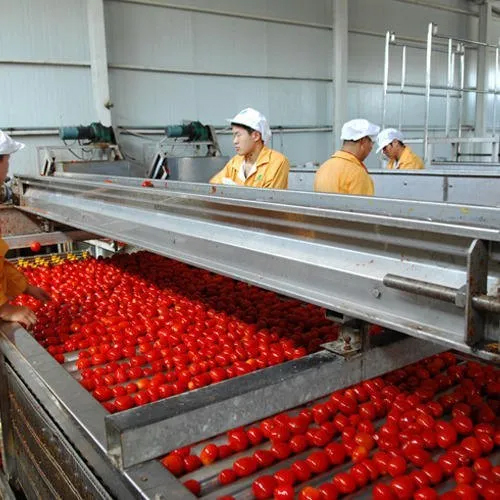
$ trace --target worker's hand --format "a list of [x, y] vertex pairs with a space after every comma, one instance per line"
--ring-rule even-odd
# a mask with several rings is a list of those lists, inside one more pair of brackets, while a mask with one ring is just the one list
[[25, 291], [25, 293], [30, 295], [39, 300], [45, 303], [51, 300], [51, 296], [43, 289], [29, 284]]
[[16, 306], [6, 303], [0, 306], [0, 319], [5, 321], [16, 322], [22, 323], [28, 327], [33, 326], [36, 322], [36, 315], [32, 310], [25, 306]]

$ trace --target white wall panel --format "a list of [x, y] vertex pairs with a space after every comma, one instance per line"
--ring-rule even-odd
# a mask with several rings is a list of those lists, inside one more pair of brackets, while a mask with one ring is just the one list
[[87, 21], [86, 0], [44, 0], [40, 1], [28, 0], [2, 0], [2, 5], [0, 19], [0, 60], [25, 59], [55, 60], [62, 61], [81, 61], [85, 62], [89, 59]]
[[[182, 7], [191, 7], [216, 11], [241, 14], [249, 16], [268, 17], [272, 18], [294, 20], [294, 21], [321, 24], [329, 24], [332, 16], [331, 5], [330, 1], [318, 0], [311, 1], [299, 0], [210, 0], [209, 2], [206, 0], [156, 0], [157, 3]], [[105, 0], [109, 3], [120, 3], [120, 0]]]
[[2, 103], [0, 115], [0, 127], [49, 127], [91, 122], [94, 114], [94, 107], [92, 102], [90, 80], [90, 71], [86, 68], [40, 67], [8, 65], [0, 65], [0, 94]]

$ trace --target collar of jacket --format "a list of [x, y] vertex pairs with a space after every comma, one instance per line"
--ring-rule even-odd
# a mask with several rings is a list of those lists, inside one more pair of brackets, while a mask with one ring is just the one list
[[367, 172], [368, 172], [367, 168], [356, 156], [349, 152], [341, 150], [336, 151], [331, 157], [332, 158], [341, 158], [350, 162], [362, 168]]

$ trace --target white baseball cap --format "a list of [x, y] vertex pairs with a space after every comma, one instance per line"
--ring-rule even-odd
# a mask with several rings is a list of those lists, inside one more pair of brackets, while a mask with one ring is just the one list
[[234, 118], [226, 120], [229, 122], [238, 125], [244, 125], [248, 127], [261, 133], [262, 138], [265, 143], [269, 141], [272, 134], [268, 122], [266, 118], [263, 114], [256, 110], [252, 108], [246, 108], [238, 113]]
[[399, 130], [392, 128], [386, 128], [381, 131], [377, 137], [378, 147], [376, 152], [377, 154], [381, 151], [395, 139], [399, 141], [403, 142], [404, 138], [403, 134]]
[[24, 148], [25, 144], [14, 140], [6, 133], [0, 130], [0, 155], [6, 155], [14, 153], [19, 150]]
[[363, 138], [368, 136], [374, 141], [376, 137], [380, 130], [380, 127], [372, 123], [365, 119], [354, 119], [345, 123], [342, 128], [341, 133], [341, 140], [357, 141]]

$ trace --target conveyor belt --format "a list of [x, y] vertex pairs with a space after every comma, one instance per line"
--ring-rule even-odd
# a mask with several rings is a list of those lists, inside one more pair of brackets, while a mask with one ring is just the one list
[[[65, 174], [54, 178], [20, 178], [21, 204], [24, 210], [91, 232], [122, 241], [288, 295], [421, 338], [439, 342], [465, 352], [473, 352], [490, 359], [494, 356], [482, 347], [500, 339], [498, 313], [477, 310], [472, 295], [484, 295], [494, 310], [498, 311], [500, 208], [492, 207], [265, 190], [172, 182], [154, 181], [154, 188], [141, 187], [142, 179]], [[405, 288], [396, 289], [385, 279], [387, 275], [416, 281], [412, 292]], [[425, 291], [433, 285], [446, 288], [450, 304]]]

